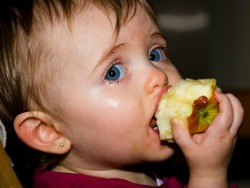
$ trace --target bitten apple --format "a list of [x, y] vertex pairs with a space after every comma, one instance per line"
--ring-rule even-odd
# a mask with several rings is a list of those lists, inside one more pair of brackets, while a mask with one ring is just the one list
[[199, 79], [195, 80], [186, 78], [181, 80], [175, 84], [164, 94], [162, 96], [155, 114], [157, 124], [160, 135], [160, 140], [165, 140], [169, 142], [174, 142], [170, 122], [171, 118], [175, 117], [181, 119], [187, 126], [187, 128], [191, 135], [204, 132], [212, 121], [213, 119], [219, 111], [218, 104], [214, 95], [215, 89], [220, 90], [216, 85], [216, 79]]

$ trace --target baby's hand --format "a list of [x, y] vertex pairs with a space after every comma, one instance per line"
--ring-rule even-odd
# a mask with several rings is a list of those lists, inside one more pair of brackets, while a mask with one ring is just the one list
[[183, 153], [187, 161], [190, 171], [190, 181], [193, 177], [195, 179], [200, 177], [209, 179], [210, 178], [218, 178], [223, 175], [226, 179], [228, 165], [230, 161], [234, 148], [236, 142], [237, 136], [238, 131], [242, 123], [244, 111], [240, 102], [236, 97], [231, 94], [223, 94], [216, 91], [216, 98], [219, 103], [220, 112], [214, 119], [209, 127], [204, 133], [191, 136], [188, 132], [184, 123], [179, 120], [173, 118], [171, 121], [174, 139], [179, 146]]

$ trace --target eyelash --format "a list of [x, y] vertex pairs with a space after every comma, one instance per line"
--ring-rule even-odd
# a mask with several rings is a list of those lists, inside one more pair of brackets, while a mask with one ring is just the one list
[[[166, 60], [168, 55], [168, 48], [165, 46], [159, 46], [154, 48], [150, 51], [149, 56], [150, 61], [155, 62], [162, 62]], [[162, 60], [154, 60], [150, 58], [159, 58]], [[152, 52], [160, 53], [161, 54], [156, 54]]]
[[[125, 76], [126, 72], [127, 72], [125, 66], [124, 68], [123, 64], [118, 61], [115, 61], [115, 62], [111, 64], [105, 72], [104, 79], [105, 83], [110, 84], [108, 85], [114, 84], [118, 84], [123, 77]], [[109, 73], [114, 74], [114, 75], [108, 75]], [[116, 68], [116, 70], [111, 70], [114, 68]], [[116, 71], [117, 71], [118, 69], [119, 73], [115, 72]], [[117, 75], [115, 74], [119, 74], [117, 79]], [[114, 72], [109, 72], [109, 71], [113, 71]], [[111, 80], [107, 80], [110, 78]], [[112, 78], [115, 79], [113, 81]], [[114, 78], [112, 76], [116, 77]]]

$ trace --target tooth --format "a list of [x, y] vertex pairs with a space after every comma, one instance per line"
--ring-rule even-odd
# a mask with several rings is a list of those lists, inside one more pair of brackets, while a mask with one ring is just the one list
[[152, 129], [157, 130], [158, 130], [158, 126], [156, 126]]

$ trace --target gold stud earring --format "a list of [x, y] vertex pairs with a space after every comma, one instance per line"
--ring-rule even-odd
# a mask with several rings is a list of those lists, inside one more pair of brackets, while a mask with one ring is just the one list
[[60, 143], [60, 147], [64, 147], [64, 143]]

